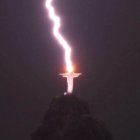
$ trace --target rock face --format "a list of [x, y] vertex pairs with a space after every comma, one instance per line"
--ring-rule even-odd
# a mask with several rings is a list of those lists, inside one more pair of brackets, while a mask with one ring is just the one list
[[65, 96], [55, 97], [52, 101], [48, 110], [44, 118], [44, 120], [42, 124], [38, 129], [37, 131], [32, 134], [31, 139], [32, 140], [113, 140], [112, 136], [108, 131], [105, 126], [102, 122], [92, 118], [89, 109], [88, 104], [78, 99], [76, 96], [72, 95], [67, 95]]

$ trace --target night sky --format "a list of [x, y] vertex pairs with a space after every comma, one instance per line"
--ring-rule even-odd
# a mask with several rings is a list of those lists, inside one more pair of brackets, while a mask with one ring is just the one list
[[[80, 98], [88, 101], [92, 114], [96, 117], [106, 122], [106, 124], [116, 140], [136, 140], [140, 139], [139, 133], [140, 127], [140, 53], [139, 38], [140, 28], [139, 1], [119, 0], [54, 0], [54, 4], [59, 15], [61, 15], [62, 21], [62, 26], [61, 31], [66, 37], [73, 48], [73, 61], [77, 72], [83, 72], [82, 76], [75, 80], [74, 94]], [[54, 38], [52, 34], [52, 22], [48, 19], [48, 15], [44, 5], [45, 0], [1, 0], [0, 3], [0, 140], [29, 140], [32, 132], [37, 129], [41, 122], [51, 100], [55, 96], [62, 95], [66, 89], [66, 80], [57, 75], [60, 73], [65, 72], [65, 65], [64, 61], [63, 50]]]

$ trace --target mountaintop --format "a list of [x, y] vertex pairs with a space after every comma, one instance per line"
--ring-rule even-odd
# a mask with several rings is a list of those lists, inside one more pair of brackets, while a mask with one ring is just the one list
[[93, 118], [90, 114], [89, 106], [86, 102], [82, 101], [74, 95], [72, 94], [70, 95], [65, 95], [57, 97], [54, 97], [51, 102], [43, 121], [41, 126], [37, 129], [37, 131], [32, 134], [31, 139], [32, 140], [113, 140], [112, 136], [107, 129], [104, 123], [103, 122]]

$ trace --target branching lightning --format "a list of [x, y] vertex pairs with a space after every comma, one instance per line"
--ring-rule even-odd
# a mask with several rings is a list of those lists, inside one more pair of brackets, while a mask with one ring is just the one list
[[53, 29], [53, 33], [55, 37], [61, 46], [64, 48], [65, 52], [65, 59], [67, 71], [67, 72], [71, 73], [69, 72], [73, 72], [73, 67], [71, 59], [71, 48], [67, 41], [66, 41], [62, 35], [59, 31], [61, 24], [60, 17], [57, 15], [53, 6], [52, 3], [53, 0], [46, 0], [46, 7], [48, 10], [50, 19], [52, 20], [54, 24]]

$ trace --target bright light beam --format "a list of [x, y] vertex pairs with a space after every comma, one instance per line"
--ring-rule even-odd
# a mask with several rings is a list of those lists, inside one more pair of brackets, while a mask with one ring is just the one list
[[60, 18], [58, 17], [53, 6], [52, 5], [52, 1], [54, 0], [46, 0], [46, 7], [48, 10], [50, 19], [52, 20], [54, 24], [53, 29], [53, 33], [55, 37], [61, 46], [64, 48], [65, 52], [65, 58], [66, 68], [68, 73], [73, 72], [73, 67], [71, 59], [71, 48], [67, 41], [66, 41], [59, 31], [61, 24]]

